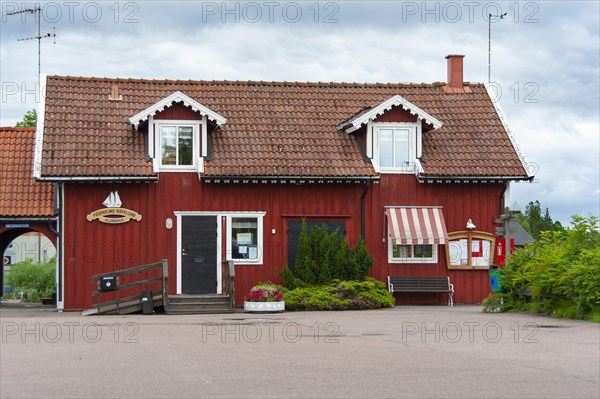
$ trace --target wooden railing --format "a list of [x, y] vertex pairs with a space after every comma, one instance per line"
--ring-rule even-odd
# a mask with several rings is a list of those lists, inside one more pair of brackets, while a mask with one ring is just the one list
[[[83, 315], [115, 311], [118, 313], [124, 307], [133, 312], [141, 310], [141, 302], [143, 295], [144, 287], [149, 284], [161, 282], [161, 289], [152, 291], [153, 301], [160, 298], [165, 309], [167, 309], [168, 299], [167, 289], [168, 285], [168, 262], [164, 258], [162, 261], [146, 265], [95, 275], [91, 278], [97, 285], [97, 290], [91, 294], [96, 297], [96, 302], [89, 311], [84, 311]], [[102, 279], [106, 277], [114, 277], [118, 280], [115, 289], [110, 291], [102, 291], [100, 287]], [[133, 295], [122, 298], [119, 297], [119, 292], [126, 289], [130, 289], [139, 287], [139, 294]], [[137, 281], [130, 282], [125, 284], [119, 284], [119, 278], [125, 276], [137, 274]], [[156, 277], [145, 278], [144, 274], [158, 269], [162, 270], [160, 276]], [[101, 296], [105, 294], [114, 294], [118, 297], [112, 300], [101, 302]]]
[[233, 310], [235, 306], [235, 301], [234, 297], [235, 291], [234, 289], [235, 285], [235, 266], [233, 261], [223, 261], [222, 264], [223, 265], [222, 270], [223, 293], [229, 295], [230, 307]]

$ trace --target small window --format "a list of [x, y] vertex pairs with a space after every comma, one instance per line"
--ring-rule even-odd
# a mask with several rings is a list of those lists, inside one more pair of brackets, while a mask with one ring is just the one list
[[385, 124], [377, 127], [377, 131], [375, 158], [381, 171], [383, 172], [402, 173], [415, 173], [417, 170], [416, 157], [415, 126], [397, 126]]
[[437, 263], [437, 245], [426, 244], [406, 245], [396, 245], [389, 242], [389, 263]]
[[182, 166], [193, 166], [194, 140], [194, 130], [192, 126], [176, 126], [160, 125], [161, 145], [161, 164], [165, 166], [173, 165]]
[[227, 259], [242, 263], [262, 263], [262, 245], [263, 241], [262, 232], [262, 215], [254, 215], [242, 214], [238, 216], [228, 216], [227, 223]]

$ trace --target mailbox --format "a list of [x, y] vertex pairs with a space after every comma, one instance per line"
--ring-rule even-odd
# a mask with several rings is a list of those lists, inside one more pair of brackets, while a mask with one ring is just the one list
[[116, 276], [105, 276], [107, 277], [102, 277], [100, 283], [100, 289], [102, 292], [113, 291], [117, 289], [117, 280]]

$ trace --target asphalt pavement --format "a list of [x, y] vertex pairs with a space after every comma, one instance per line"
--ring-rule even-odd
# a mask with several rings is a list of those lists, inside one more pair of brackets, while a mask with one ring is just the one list
[[190, 397], [253, 398], [600, 398], [600, 325], [596, 323], [558, 319], [535, 315], [509, 313], [484, 315], [478, 306], [401, 306], [386, 310], [334, 312], [288, 312], [272, 314], [239, 313], [219, 315], [170, 316], [166, 315], [93, 316], [83, 317], [76, 313], [58, 313], [47, 307], [10, 306], [5, 303], [0, 305], [1, 340], [0, 345], [0, 398], [186, 398]]

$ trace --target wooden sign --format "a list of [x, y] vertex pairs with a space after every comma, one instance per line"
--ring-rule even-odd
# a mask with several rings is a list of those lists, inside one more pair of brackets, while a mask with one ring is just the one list
[[107, 208], [97, 210], [87, 215], [87, 220], [89, 221], [98, 220], [103, 223], [112, 224], [119, 224], [128, 222], [131, 220], [141, 221], [142, 217], [140, 214], [132, 210], [121, 207], [122, 203], [117, 191], [109, 193], [109, 195], [103, 203]]

